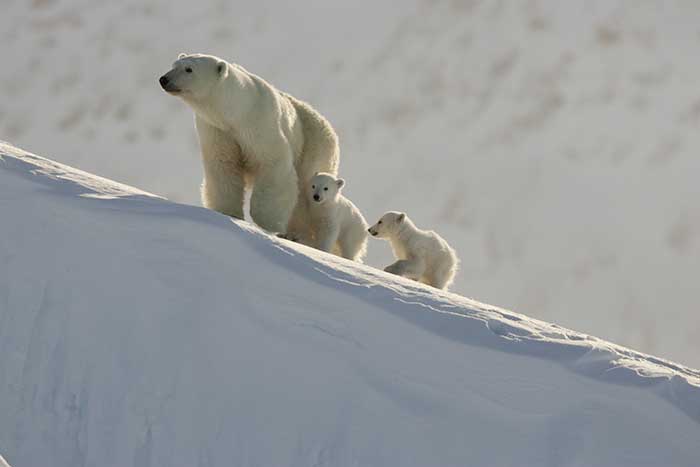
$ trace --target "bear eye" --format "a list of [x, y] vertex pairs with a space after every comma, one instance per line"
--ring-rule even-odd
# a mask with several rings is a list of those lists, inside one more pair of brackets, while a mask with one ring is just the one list
[[328, 191], [328, 187], [324, 187], [324, 191]]
[[315, 189], [315, 185], [312, 185], [312, 189]]
[[191, 67], [187, 67], [186, 69], [185, 67], [185, 71], [188, 73], [192, 73], [192, 69]]
[[378, 224], [382, 224], [382, 223], [381, 219], [379, 222], [378, 220]]

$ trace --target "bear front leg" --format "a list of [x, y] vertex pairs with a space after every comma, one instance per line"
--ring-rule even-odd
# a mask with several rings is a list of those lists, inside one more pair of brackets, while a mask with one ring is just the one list
[[285, 238], [292, 239], [309, 246], [313, 246], [314, 236], [311, 226], [308, 212], [309, 212], [308, 200], [305, 193], [300, 189], [297, 201], [291, 215], [286, 229]]
[[338, 240], [339, 232], [339, 226], [331, 224], [325, 224], [318, 227], [317, 231], [316, 248], [322, 251], [327, 252], [332, 252]]
[[228, 173], [224, 170], [219, 170], [212, 174], [205, 170], [204, 178], [201, 189], [202, 204], [206, 207], [226, 215], [240, 219], [244, 219], [244, 213], [243, 209], [244, 201], [244, 182], [241, 175], [233, 171]]
[[297, 199], [297, 187], [296, 174], [290, 164], [289, 168], [285, 171], [283, 167], [267, 168], [255, 179], [250, 201], [250, 214], [255, 223], [262, 228], [270, 232], [286, 232], [288, 222]]
[[399, 260], [386, 267], [383, 271], [418, 281], [423, 274], [425, 268], [422, 261], [404, 259], [406, 260]]
[[344, 258], [360, 262], [366, 251], [367, 235], [366, 225], [362, 224], [358, 224], [351, 229], [347, 229], [339, 238], [338, 241], [340, 248], [341, 254]]
[[245, 214], [243, 210], [245, 185], [244, 177], [240, 166], [241, 154], [239, 145], [224, 132], [210, 125], [197, 116], [196, 121], [196, 126], [199, 138], [204, 174], [204, 178], [201, 189], [202, 204], [208, 208], [236, 218], [243, 219]]

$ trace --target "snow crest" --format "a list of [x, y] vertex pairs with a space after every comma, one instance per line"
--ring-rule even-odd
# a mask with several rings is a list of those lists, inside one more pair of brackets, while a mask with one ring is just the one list
[[76, 170], [3, 144], [0, 149], [0, 217], [3, 221], [0, 258], [0, 447], [16, 467], [43, 465], [66, 467], [85, 465], [145, 467], [159, 465], [411, 466], [504, 465], [697, 465], [697, 441], [700, 437], [700, 372], [538, 320], [399, 278], [378, 270], [271, 237], [254, 226], [201, 208], [179, 204]]

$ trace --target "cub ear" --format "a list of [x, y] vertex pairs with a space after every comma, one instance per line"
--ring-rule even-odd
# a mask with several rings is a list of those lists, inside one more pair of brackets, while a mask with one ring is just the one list
[[397, 221], [397, 222], [401, 223], [402, 222], [405, 220], [406, 214], [404, 213], [402, 213], [398, 216]]
[[180, 53], [178, 56], [178, 59], [181, 59], [186, 57], [188, 55], [184, 53]]
[[343, 187], [345, 184], [345, 180], [343, 179], [337, 179], [336, 182], [336, 184], [339, 189]]
[[227, 63], [221, 60], [217, 63], [217, 71], [219, 75], [220, 78], [223, 78], [227, 77], [228, 73], [228, 67]]

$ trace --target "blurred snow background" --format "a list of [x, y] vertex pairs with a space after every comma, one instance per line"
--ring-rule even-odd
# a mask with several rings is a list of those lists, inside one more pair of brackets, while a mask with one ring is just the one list
[[[694, 366], [700, 366], [700, 313], [697, 296], [700, 267], [700, 130], [700, 3], [692, 1], [450, 1], [446, 0], [364, 1], [286, 1], [43, 0], [4, 0], [0, 26], [0, 48], [4, 60], [0, 72], [0, 138], [88, 171], [125, 182], [181, 202], [199, 204], [200, 163], [190, 110], [160, 90], [157, 81], [180, 52], [208, 52], [236, 62], [316, 107], [334, 124], [341, 138], [341, 173], [348, 181], [347, 193], [372, 223], [385, 209], [407, 210], [419, 226], [436, 229], [456, 247], [463, 261], [454, 291]], [[372, 241], [367, 263], [382, 267], [391, 259], [388, 244]]]

